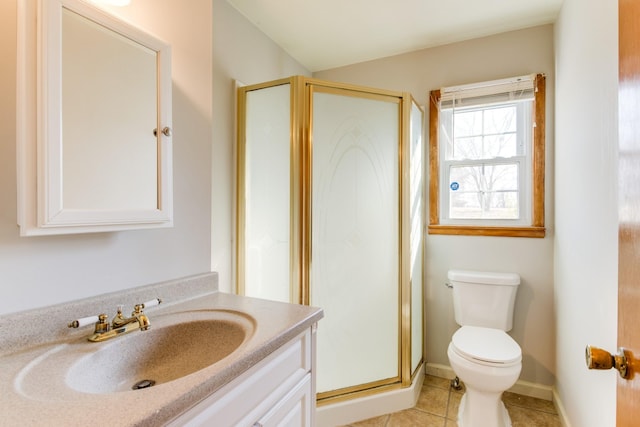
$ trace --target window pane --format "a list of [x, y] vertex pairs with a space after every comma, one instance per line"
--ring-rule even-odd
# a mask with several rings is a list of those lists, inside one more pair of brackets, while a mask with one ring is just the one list
[[514, 105], [495, 108], [489, 108], [484, 111], [484, 134], [499, 134], [509, 132], [515, 132], [517, 123], [516, 120], [516, 106]]
[[483, 152], [482, 139], [481, 135], [476, 137], [456, 137], [455, 140], [452, 159], [457, 160], [471, 159], [475, 160], [483, 158]]
[[517, 140], [516, 136], [517, 128], [517, 107], [512, 105], [498, 107], [488, 106], [471, 110], [453, 110], [453, 118], [454, 142], [452, 151], [447, 158], [456, 160], [473, 159], [489, 159], [497, 157], [511, 157], [517, 155]]
[[450, 212], [449, 216], [452, 218], [462, 219], [469, 218], [476, 218], [480, 217], [481, 211], [481, 201], [478, 197], [481, 193], [479, 190], [479, 183], [476, 178], [481, 175], [481, 166], [465, 166], [461, 167], [451, 167], [450, 172], [449, 198]]
[[517, 155], [517, 139], [515, 133], [507, 133], [505, 134], [491, 135], [484, 137], [484, 158], [506, 157], [504, 158], [512, 157]]
[[519, 209], [518, 163], [510, 164], [492, 165], [488, 164], [476, 165], [451, 166], [450, 170], [449, 197], [449, 216], [453, 219], [518, 219], [520, 214]]
[[517, 141], [516, 137], [517, 125], [516, 114], [517, 110], [515, 105], [493, 108], [489, 108], [484, 111], [483, 132], [485, 136], [484, 145], [485, 153], [484, 151], [485, 158], [500, 157], [509, 157], [517, 155]]
[[501, 165], [485, 166], [485, 175], [492, 191], [518, 191], [518, 164], [503, 164]]
[[454, 122], [454, 134], [458, 137], [481, 135], [483, 123], [482, 118], [482, 110], [470, 111], [466, 111], [454, 110], [455, 119]]

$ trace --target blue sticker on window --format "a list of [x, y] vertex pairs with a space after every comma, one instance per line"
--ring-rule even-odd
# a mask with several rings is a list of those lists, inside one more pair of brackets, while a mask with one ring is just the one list
[[451, 190], [455, 191], [459, 189], [459, 183], [457, 182], [452, 182], [450, 185]]

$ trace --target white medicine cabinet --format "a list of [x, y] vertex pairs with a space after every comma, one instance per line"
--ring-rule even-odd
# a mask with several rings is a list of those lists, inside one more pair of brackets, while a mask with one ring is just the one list
[[168, 44], [97, 7], [82, 0], [18, 0], [17, 136], [18, 220], [22, 236], [83, 233], [173, 226], [171, 123], [171, 52]]

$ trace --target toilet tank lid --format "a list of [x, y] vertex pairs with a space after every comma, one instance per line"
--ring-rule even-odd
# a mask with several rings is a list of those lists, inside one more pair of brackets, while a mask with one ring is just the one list
[[458, 270], [448, 270], [448, 279], [452, 281], [471, 283], [503, 285], [509, 285], [514, 286], [520, 284], [520, 276], [516, 273], [509, 273], [487, 272], [478, 271]]

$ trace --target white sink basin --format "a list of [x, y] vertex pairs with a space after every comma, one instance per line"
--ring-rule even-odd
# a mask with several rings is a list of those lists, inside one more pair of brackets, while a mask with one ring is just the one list
[[41, 378], [52, 378], [56, 387], [83, 393], [99, 394], [132, 391], [138, 388], [161, 385], [188, 375], [222, 361], [245, 344], [255, 331], [255, 322], [251, 317], [239, 312], [220, 310], [201, 310], [154, 317], [150, 312], [151, 328], [146, 331], [135, 331], [98, 344], [83, 340], [57, 346], [29, 364], [16, 380], [16, 388], [23, 394], [33, 398], [42, 397], [43, 393], [50, 397], [52, 390], [42, 390]]

